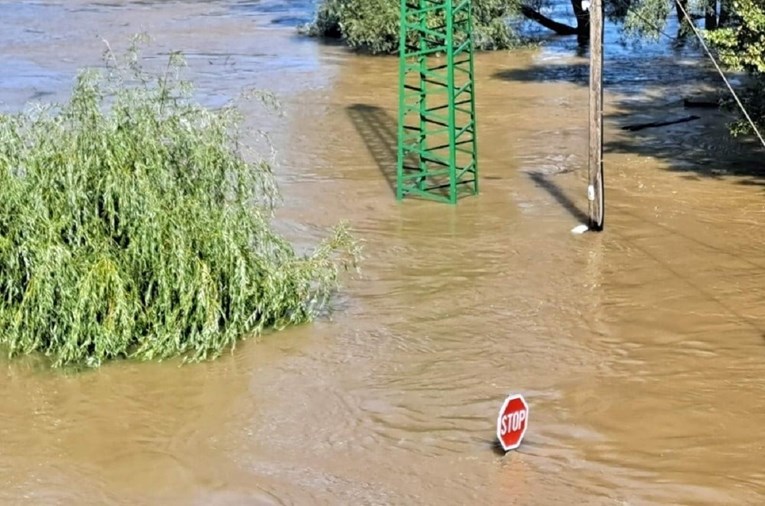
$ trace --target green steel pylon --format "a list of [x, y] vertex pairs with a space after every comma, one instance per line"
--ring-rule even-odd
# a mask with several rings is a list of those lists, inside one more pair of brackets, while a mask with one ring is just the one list
[[397, 200], [413, 195], [454, 204], [462, 194], [478, 194], [478, 175], [474, 85], [472, 0], [401, 0], [398, 142]]

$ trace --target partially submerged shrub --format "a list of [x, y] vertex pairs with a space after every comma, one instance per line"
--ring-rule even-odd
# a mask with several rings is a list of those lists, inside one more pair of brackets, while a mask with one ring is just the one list
[[[324, 0], [318, 7], [314, 22], [304, 30], [309, 35], [342, 39], [351, 47], [373, 53], [395, 53], [399, 48], [400, 0]], [[518, 12], [520, 3], [516, 0], [473, 0], [474, 26], [474, 33], [476, 48], [482, 50], [506, 49], [517, 44], [519, 39], [507, 22], [509, 16]]]
[[302, 257], [269, 225], [276, 188], [268, 161], [246, 162], [239, 150], [235, 107], [211, 111], [193, 102], [188, 85], [178, 78], [179, 56], [173, 55], [166, 73], [153, 77], [143, 73], [131, 58], [133, 73], [85, 71], [79, 75], [70, 100], [63, 105], [0, 118], [0, 341], [12, 355], [40, 352], [50, 357], [54, 365], [97, 365], [114, 358], [159, 359], [181, 356], [190, 361], [214, 357], [244, 335], [310, 321], [325, 305], [336, 286], [339, 269], [356, 260], [356, 245], [343, 226], [311, 254]]

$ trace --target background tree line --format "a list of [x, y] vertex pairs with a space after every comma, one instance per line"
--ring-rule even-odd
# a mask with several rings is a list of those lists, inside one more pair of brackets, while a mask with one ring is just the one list
[[[693, 36], [683, 10], [688, 13], [705, 38], [718, 53], [718, 57], [729, 69], [747, 72], [752, 78], [744, 100], [754, 119], [761, 125], [765, 124], [765, 6], [762, 0], [604, 0], [604, 13], [610, 21], [621, 25], [628, 35], [639, 38], [655, 38], [662, 32], [671, 16], [677, 16], [679, 29], [678, 38]], [[352, 48], [374, 54], [392, 54], [398, 50], [400, 7], [399, 0], [325, 0], [318, 7], [315, 20], [306, 30], [310, 35], [341, 39]], [[544, 13], [554, 0], [473, 0], [475, 44], [479, 50], [508, 49], [522, 44], [523, 40], [511, 21], [525, 19], [536, 23], [562, 36], [575, 36], [585, 44], [589, 33], [589, 17], [580, 0], [561, 0], [568, 5], [570, 1], [569, 23], [554, 19]], [[739, 121], [732, 131], [737, 134], [751, 131], [750, 126]]]

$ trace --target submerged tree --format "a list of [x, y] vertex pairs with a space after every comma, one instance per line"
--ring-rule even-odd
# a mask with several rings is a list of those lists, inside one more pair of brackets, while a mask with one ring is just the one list
[[[318, 8], [314, 22], [305, 29], [309, 35], [343, 39], [350, 47], [375, 54], [396, 52], [399, 46], [400, 0], [323, 0]], [[475, 45], [478, 50], [493, 50], [510, 48], [519, 43], [519, 37], [505, 21], [520, 10], [520, 0], [473, 0], [473, 8]], [[438, 22], [434, 17], [434, 23]]]
[[[684, 12], [688, 12], [692, 18], [705, 17], [705, 29], [712, 30], [727, 23], [730, 16], [730, 0], [604, 0], [602, 4], [606, 16], [614, 22], [622, 24], [629, 34], [639, 37], [657, 37], [664, 28], [669, 17], [674, 13], [681, 29], [680, 36], [685, 33], [683, 29], [687, 23]], [[552, 4], [554, 0], [529, 0], [524, 2], [522, 9], [524, 16], [535, 21], [561, 35], [576, 35], [583, 41], [589, 38], [589, 14], [583, 7], [581, 0], [562, 0], [571, 5], [571, 14], [575, 20], [575, 26], [544, 16], [543, 11]]]
[[[520, 41], [520, 36], [510, 27], [509, 20], [527, 19], [549, 29], [560, 36], [576, 36], [583, 44], [589, 37], [589, 14], [583, 0], [472, 0], [475, 14], [475, 27], [476, 47], [480, 50], [502, 49], [511, 47]], [[400, 6], [400, 0], [324, 0], [318, 7], [315, 20], [305, 31], [311, 35], [343, 39], [349, 46], [375, 53], [394, 53], [398, 47]], [[685, 23], [684, 8], [695, 18], [704, 17], [706, 29], [711, 30], [728, 24], [733, 10], [731, 0], [642, 0], [603, 0], [604, 13], [613, 21], [622, 24], [628, 33], [637, 37], [655, 37], [663, 30], [669, 16], [674, 12], [682, 29]], [[563, 20], [555, 19], [546, 13], [551, 6], [561, 4], [570, 6], [569, 15]]]
[[267, 159], [245, 161], [238, 138], [239, 116], [234, 106], [212, 111], [193, 102], [189, 86], [179, 78], [180, 55], [172, 55], [166, 71], [155, 77], [140, 70], [134, 50], [126, 68], [112, 66], [109, 75], [88, 70], [80, 74], [70, 100], [58, 108], [51, 106], [13, 115], [0, 115], [0, 343], [13, 355], [39, 352], [51, 358], [54, 365], [97, 365], [114, 358], [159, 359], [181, 356], [194, 361], [216, 356], [244, 335], [308, 321], [321, 312], [336, 285], [339, 269], [355, 259], [356, 245], [343, 227], [309, 255], [301, 255], [271, 227], [270, 220], [276, 189]]

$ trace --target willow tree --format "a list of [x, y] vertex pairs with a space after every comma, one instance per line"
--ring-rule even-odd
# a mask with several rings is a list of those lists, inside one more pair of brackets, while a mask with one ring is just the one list
[[238, 129], [240, 116], [234, 106], [211, 110], [193, 101], [190, 85], [179, 78], [181, 57], [172, 55], [166, 71], [154, 76], [141, 71], [133, 51], [124, 65], [110, 65], [110, 72], [82, 71], [67, 102], [0, 116], [0, 343], [10, 355], [43, 354], [56, 366], [77, 365], [97, 366], [105, 361], [122, 358], [149, 360], [181, 356], [190, 361], [214, 357], [244, 336], [309, 321], [324, 309], [336, 285], [339, 268], [355, 258], [355, 244], [343, 227], [337, 230], [313, 251], [303, 255], [275, 231], [270, 222], [276, 190], [268, 158], [245, 159]]

